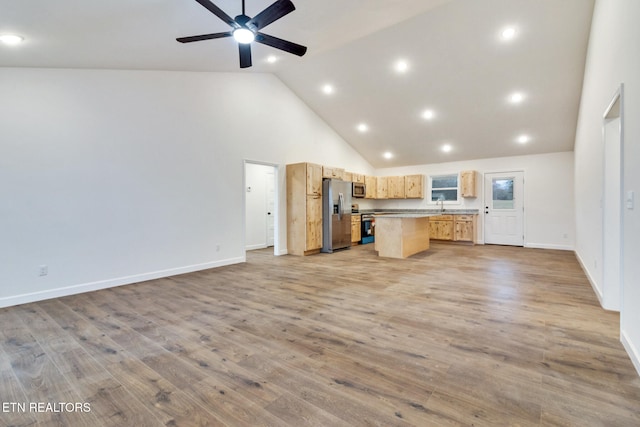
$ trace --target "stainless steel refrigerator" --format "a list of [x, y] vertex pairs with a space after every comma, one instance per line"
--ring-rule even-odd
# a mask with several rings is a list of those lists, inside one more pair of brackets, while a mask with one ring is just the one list
[[330, 253], [338, 249], [347, 248], [351, 247], [351, 212], [352, 186], [351, 182], [334, 179], [323, 179], [323, 243], [322, 252]]

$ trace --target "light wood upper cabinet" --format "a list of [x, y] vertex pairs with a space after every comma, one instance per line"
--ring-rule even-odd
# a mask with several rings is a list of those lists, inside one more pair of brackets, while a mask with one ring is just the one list
[[306, 182], [306, 194], [311, 195], [322, 195], [322, 166], [320, 165], [310, 163], [306, 163]]
[[388, 195], [388, 178], [386, 177], [376, 177], [376, 199], [385, 199], [389, 198]]
[[424, 175], [409, 175], [404, 177], [405, 179], [405, 198], [417, 198], [421, 199], [424, 198], [424, 181], [425, 183]]
[[322, 169], [322, 177], [324, 178], [343, 179], [345, 171], [344, 169], [340, 168], [331, 167], [323, 166]]
[[365, 175], [361, 174], [352, 173], [352, 182], [361, 183], [365, 184]]
[[387, 178], [388, 186], [388, 199], [405, 199], [405, 176], [392, 176]]
[[476, 181], [477, 171], [461, 171], [461, 196], [467, 198], [473, 198], [477, 197], [477, 185]]
[[342, 178], [344, 181], [353, 182], [353, 173], [345, 171]]
[[373, 176], [364, 176], [365, 188], [365, 199], [375, 199], [377, 196], [377, 177]]
[[299, 163], [286, 166], [287, 221], [287, 246], [289, 254], [298, 255], [305, 255], [319, 252], [322, 246], [322, 166], [309, 163]]

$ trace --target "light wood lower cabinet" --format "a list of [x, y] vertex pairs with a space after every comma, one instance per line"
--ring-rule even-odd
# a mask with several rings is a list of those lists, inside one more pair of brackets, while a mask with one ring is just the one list
[[459, 215], [448, 214], [430, 217], [430, 239], [436, 240], [455, 241], [475, 243], [476, 228], [477, 215]]
[[352, 244], [357, 244], [360, 242], [361, 238], [361, 218], [360, 214], [354, 214], [351, 218], [351, 240]]
[[441, 215], [437, 216], [429, 217], [430, 239], [439, 240], [453, 240], [453, 215]]
[[455, 230], [454, 239], [456, 241], [464, 241], [471, 242], [475, 243], [476, 225], [477, 215], [454, 215], [454, 232]]
[[306, 228], [305, 251], [312, 251], [321, 249], [323, 244], [322, 237], [322, 196], [312, 195], [314, 196], [307, 196], [306, 207]]

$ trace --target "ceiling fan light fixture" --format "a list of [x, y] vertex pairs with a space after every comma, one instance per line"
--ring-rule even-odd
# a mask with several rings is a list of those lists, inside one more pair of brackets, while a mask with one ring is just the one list
[[239, 28], [233, 31], [233, 36], [235, 40], [239, 43], [244, 44], [248, 44], [254, 41], [255, 39], [255, 33], [250, 30], [246, 28]]

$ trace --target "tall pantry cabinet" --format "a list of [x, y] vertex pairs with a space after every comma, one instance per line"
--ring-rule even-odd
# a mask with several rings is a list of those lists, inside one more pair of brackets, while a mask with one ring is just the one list
[[298, 255], [307, 255], [319, 252], [322, 247], [322, 183], [323, 169], [321, 165], [309, 163], [300, 163], [286, 165], [287, 211], [287, 246], [289, 254]]

